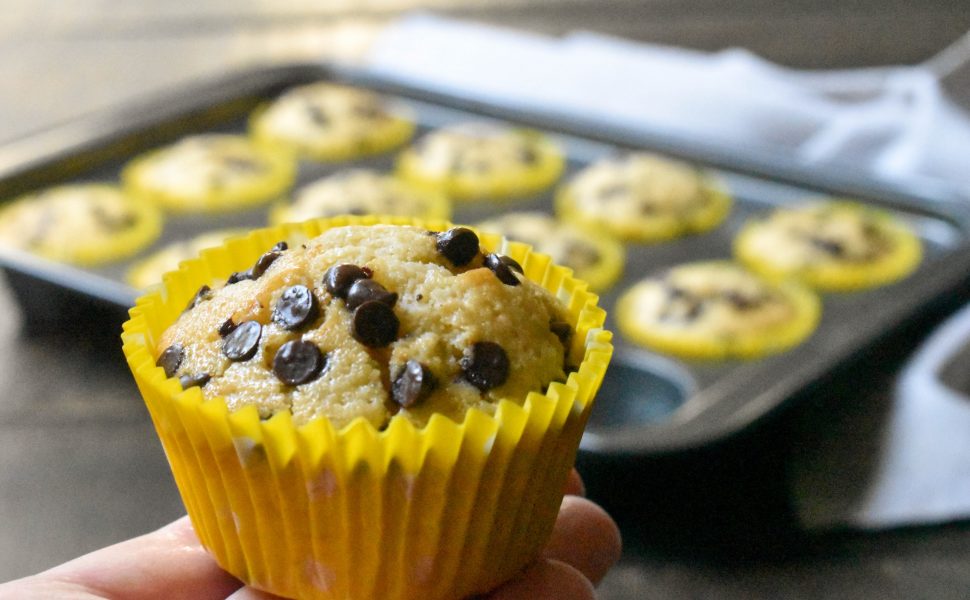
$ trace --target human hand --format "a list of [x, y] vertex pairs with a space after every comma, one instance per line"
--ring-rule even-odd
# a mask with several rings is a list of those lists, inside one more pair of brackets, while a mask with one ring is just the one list
[[[246, 587], [220, 568], [201, 545], [186, 516], [156, 531], [91, 553], [36, 575], [0, 585], [0, 600], [19, 600], [23, 598], [46, 598], [52, 600], [121, 600], [125, 599], [156, 600], [273, 600], [275, 596]], [[601, 508], [581, 497], [584, 485], [574, 470], [570, 476], [553, 534], [541, 557], [518, 576], [480, 600], [595, 600], [594, 586], [619, 557], [621, 547], [619, 533], [613, 521]]]

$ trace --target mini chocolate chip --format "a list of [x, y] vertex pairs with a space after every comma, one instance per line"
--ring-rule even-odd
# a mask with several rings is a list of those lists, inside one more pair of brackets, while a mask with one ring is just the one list
[[322, 127], [328, 125], [330, 121], [329, 116], [318, 106], [308, 102], [305, 106], [306, 111], [311, 120], [318, 126]]
[[815, 247], [822, 251], [835, 257], [842, 257], [847, 253], [844, 245], [837, 241], [811, 236], [808, 241]]
[[189, 311], [196, 307], [198, 303], [207, 300], [211, 298], [211, 288], [207, 285], [202, 285], [187, 305], [184, 311]]
[[232, 361], [243, 361], [251, 359], [257, 352], [262, 329], [260, 323], [251, 320], [242, 323], [235, 327], [235, 329], [224, 338], [222, 348], [223, 354]]
[[386, 346], [396, 339], [400, 323], [393, 311], [388, 305], [378, 301], [370, 300], [362, 304], [355, 309], [353, 315], [353, 337], [368, 347], [377, 348]]
[[513, 270], [517, 270], [521, 273], [522, 271], [521, 266], [515, 261], [509, 257], [496, 254], [489, 254], [485, 256], [484, 266], [492, 271], [503, 284], [511, 286], [517, 286], [522, 282], [514, 275]]
[[285, 289], [275, 306], [272, 315], [272, 320], [287, 330], [295, 330], [314, 320], [319, 314], [319, 305], [317, 300], [310, 289], [303, 285], [295, 285]]
[[560, 320], [552, 320], [549, 326], [551, 332], [559, 338], [560, 342], [565, 346], [567, 346], [572, 336], [572, 328], [568, 322]]
[[211, 377], [209, 373], [199, 373], [201, 374], [188, 375], [190, 374], [183, 375], [178, 379], [183, 389], [187, 389], [191, 387], [203, 387], [210, 381]]
[[278, 379], [288, 385], [294, 386], [310, 382], [318, 377], [326, 363], [326, 357], [314, 343], [302, 340], [292, 340], [280, 347], [273, 360], [273, 370]]
[[249, 270], [245, 271], [235, 272], [230, 275], [227, 280], [226, 285], [231, 285], [245, 280], [249, 280], [254, 279], [252, 275]]
[[736, 309], [742, 311], [750, 310], [758, 307], [764, 302], [764, 298], [747, 296], [735, 290], [724, 292], [723, 298]]
[[230, 317], [223, 322], [220, 326], [218, 330], [220, 337], [224, 338], [231, 333], [236, 329], [238, 325]]
[[386, 304], [390, 307], [394, 306], [398, 298], [398, 294], [389, 291], [381, 284], [371, 279], [359, 279], [352, 284], [349, 289], [346, 296], [346, 302], [348, 309], [353, 310], [365, 302], [373, 300]]
[[474, 386], [483, 392], [502, 385], [508, 379], [510, 364], [506, 352], [498, 343], [485, 341], [476, 343], [466, 350], [460, 362], [460, 366], [465, 379]]
[[438, 252], [456, 266], [463, 266], [469, 263], [479, 252], [479, 239], [474, 232], [466, 228], [455, 227], [437, 235], [436, 245]]
[[172, 377], [176, 373], [184, 358], [184, 349], [181, 344], [175, 343], [170, 346], [163, 351], [156, 362], [156, 366], [162, 367], [166, 377]]
[[433, 390], [436, 384], [434, 376], [426, 366], [415, 360], [408, 360], [394, 381], [392, 388], [392, 396], [395, 402], [404, 408], [408, 408], [427, 398]]
[[288, 245], [286, 241], [280, 241], [271, 248], [271, 251], [276, 252], [283, 252], [288, 250]]
[[324, 276], [324, 281], [327, 291], [334, 296], [340, 298], [345, 298], [350, 287], [356, 280], [369, 278], [372, 273], [369, 269], [363, 268], [350, 264], [341, 264], [328, 269]]
[[272, 250], [263, 254], [256, 262], [253, 267], [249, 271], [250, 279], [257, 279], [262, 276], [275, 260], [279, 258], [281, 254], [278, 250]]

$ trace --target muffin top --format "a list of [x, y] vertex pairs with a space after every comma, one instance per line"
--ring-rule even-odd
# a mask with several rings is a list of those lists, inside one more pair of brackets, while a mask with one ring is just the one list
[[302, 221], [319, 217], [329, 217], [347, 214], [354, 215], [378, 214], [432, 218], [448, 218], [450, 212], [447, 201], [443, 196], [432, 191], [416, 188], [397, 178], [368, 169], [349, 169], [323, 178], [305, 186], [297, 191], [292, 201], [278, 206], [272, 211], [271, 222], [278, 223]]
[[161, 217], [152, 205], [134, 201], [115, 186], [103, 184], [76, 184], [50, 188], [18, 198], [0, 211], [0, 243], [42, 255], [52, 259], [81, 264], [95, 264], [129, 255], [151, 242], [158, 236], [161, 226]]
[[462, 227], [435, 234], [420, 228], [397, 226], [347, 226], [333, 229], [293, 249], [282, 243], [269, 250], [247, 271], [234, 274], [225, 282], [201, 288], [184, 313], [160, 338], [157, 361], [169, 377], [178, 377], [184, 387], [199, 385], [205, 397], [223, 397], [232, 411], [253, 404], [264, 418], [288, 409], [298, 425], [323, 415], [338, 428], [361, 416], [380, 429], [397, 413], [421, 426], [436, 412], [460, 422], [470, 407], [493, 413], [499, 398], [522, 402], [529, 391], [542, 391], [550, 382], [564, 379], [565, 346], [571, 330], [562, 307], [546, 290], [522, 277], [517, 264], [507, 257], [482, 252], [476, 234]]
[[125, 167], [121, 177], [134, 193], [158, 202], [166, 208], [179, 212], [192, 212], [221, 210], [268, 201], [278, 196], [291, 184], [296, 167], [291, 157], [262, 148], [244, 136], [225, 134], [202, 134], [184, 138], [177, 142], [137, 158]]
[[716, 192], [703, 173], [689, 164], [651, 153], [634, 153], [624, 157], [601, 160], [580, 171], [563, 189], [558, 207], [563, 216], [579, 222], [593, 222], [621, 237], [648, 241], [665, 239], [686, 233], [703, 231], [717, 225], [726, 215], [730, 205], [725, 195]]
[[414, 131], [408, 110], [370, 91], [326, 82], [318, 82], [290, 89], [253, 116], [251, 124], [253, 132], [258, 139], [285, 144], [306, 157], [327, 160], [340, 160], [383, 151], [407, 141]]
[[400, 155], [398, 162], [398, 171], [403, 178], [416, 183], [441, 189], [451, 198], [465, 200], [492, 199], [506, 199], [539, 192], [552, 184], [559, 176], [563, 167], [563, 157], [557, 146], [539, 132], [515, 128], [488, 122], [466, 122], [452, 125], [430, 132]]
[[624, 293], [617, 304], [618, 324], [624, 335], [636, 342], [659, 350], [691, 358], [751, 358], [783, 350], [800, 342], [814, 330], [820, 313], [820, 304], [817, 297], [807, 289], [794, 283], [774, 284], [762, 279], [736, 264], [724, 261], [711, 261], [680, 265], [665, 272], [642, 280]]
[[481, 230], [495, 232], [509, 239], [529, 244], [537, 251], [549, 255], [554, 262], [573, 269], [577, 277], [588, 282], [593, 289], [606, 289], [619, 277], [622, 266], [624, 253], [622, 245], [614, 239], [587, 232], [573, 225], [559, 221], [542, 212], [512, 212], [477, 224]]

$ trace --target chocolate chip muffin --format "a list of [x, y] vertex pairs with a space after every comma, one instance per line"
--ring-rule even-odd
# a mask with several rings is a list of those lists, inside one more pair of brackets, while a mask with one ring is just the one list
[[689, 358], [721, 359], [726, 358], [753, 358], [785, 350], [803, 341], [816, 327], [820, 312], [820, 302], [813, 293], [796, 283], [772, 284], [733, 263], [713, 261], [681, 265], [659, 275], [644, 279], [625, 292], [617, 304], [618, 325], [622, 333], [636, 343], [665, 352]]
[[280, 198], [292, 184], [297, 166], [290, 154], [260, 147], [244, 136], [224, 134], [204, 134], [185, 138], [176, 143], [134, 159], [123, 168], [121, 178], [126, 190], [133, 196], [154, 202], [171, 212], [182, 213], [216, 212], [248, 207]]
[[474, 122], [448, 126], [429, 133], [402, 154], [398, 161], [398, 172], [403, 178], [420, 185], [441, 190], [448, 196], [456, 200], [502, 200], [535, 194], [549, 187], [559, 178], [563, 168], [563, 158], [559, 149], [539, 132], [505, 127], [494, 123]]
[[587, 282], [592, 289], [603, 290], [614, 284], [622, 271], [625, 253], [622, 244], [609, 237], [559, 221], [544, 213], [538, 212], [512, 212], [477, 224], [479, 229], [497, 233], [509, 239], [529, 244], [537, 251], [550, 256], [555, 263], [571, 268], [577, 277]]
[[599, 161], [577, 173], [557, 194], [556, 207], [558, 216], [582, 226], [597, 226], [624, 240], [643, 242], [657, 242], [712, 229], [722, 222], [730, 210], [730, 198], [711, 177], [687, 163], [648, 153], [634, 153], [622, 158], [612, 158]]
[[922, 252], [920, 240], [909, 227], [888, 212], [850, 201], [817, 201], [775, 211], [765, 217], [754, 219], [743, 228], [735, 241], [735, 253], [741, 261], [754, 271], [775, 279], [794, 277], [813, 287], [826, 291], [852, 291], [884, 285], [906, 277], [919, 265]]
[[231, 411], [253, 404], [265, 419], [280, 411], [289, 411], [297, 425], [325, 415], [337, 428], [361, 417], [381, 429], [398, 414], [421, 426], [436, 412], [460, 422], [469, 408], [491, 413], [500, 398], [524, 398], [531, 391], [542, 391], [550, 382], [564, 379], [565, 346], [570, 334], [563, 308], [547, 291], [521, 276], [521, 267], [509, 257], [482, 252], [476, 233], [459, 227], [436, 233], [410, 226], [351, 226], [332, 229], [296, 248], [279, 244], [264, 254], [250, 269], [200, 289], [183, 314], [161, 337], [157, 361], [169, 377], [178, 377], [184, 387], [200, 386], [207, 397], [223, 396]]
[[26, 195], [12, 201], [0, 210], [0, 244], [32, 252], [51, 259], [84, 266], [96, 265], [130, 256], [154, 241], [161, 233], [162, 219], [160, 212], [152, 204], [135, 200], [115, 186], [103, 184], [77, 184], [55, 187]]
[[342, 161], [386, 152], [406, 142], [413, 135], [414, 125], [410, 112], [400, 105], [369, 91], [325, 82], [319, 82], [290, 89], [273, 101], [257, 110], [250, 121], [250, 130], [253, 137], [261, 143], [295, 152], [301, 158], [323, 161]]
[[306, 185], [296, 192], [292, 201], [278, 204], [270, 211], [270, 224], [304, 221], [313, 218], [343, 215], [364, 215], [371, 214], [419, 217], [423, 218], [446, 219], [450, 217], [450, 204], [443, 195], [435, 191], [415, 187], [395, 177], [366, 169], [352, 169], [339, 172]]

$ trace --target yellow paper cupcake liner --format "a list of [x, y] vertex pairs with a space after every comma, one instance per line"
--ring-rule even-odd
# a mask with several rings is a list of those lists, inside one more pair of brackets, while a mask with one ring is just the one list
[[704, 331], [682, 329], [677, 331], [666, 330], [652, 327], [650, 322], [645, 322], [637, 312], [635, 299], [641, 284], [634, 285], [621, 296], [616, 305], [616, 316], [619, 329], [625, 337], [638, 344], [665, 353], [688, 359], [705, 360], [720, 360], [735, 359], [750, 360], [786, 351], [803, 342], [817, 327], [821, 317], [821, 303], [816, 293], [795, 282], [782, 282], [773, 284], [793, 306], [793, 318], [784, 324], [763, 330], [754, 330], [729, 338], [721, 338]]
[[[46, 244], [41, 247], [26, 249], [49, 259], [85, 267], [96, 266], [130, 257], [149, 245], [160, 236], [164, 220], [162, 214], [153, 204], [129, 197], [127, 206], [135, 218], [135, 225], [122, 231], [108, 234], [82, 237], [61, 238], [55, 244]], [[4, 211], [15, 210], [34, 201], [36, 197], [32, 195], [13, 201], [5, 207]], [[105, 184], [77, 184], [89, 188], [101, 188], [113, 191], [118, 190], [117, 186]], [[57, 193], [57, 189], [75, 186], [61, 186], [49, 189], [49, 193]]]
[[565, 166], [564, 158], [559, 148], [549, 140], [543, 140], [538, 144], [537, 160], [535, 164], [518, 169], [488, 174], [461, 173], [440, 175], [436, 173], [430, 174], [423, 170], [413, 150], [405, 150], [399, 157], [397, 163], [397, 174], [407, 181], [422, 187], [439, 190], [452, 199], [458, 201], [490, 200], [495, 201], [512, 200], [542, 192], [551, 186], [560, 178]]
[[264, 104], [257, 108], [250, 117], [249, 122], [250, 135], [257, 143], [271, 149], [279, 149], [297, 156], [302, 159], [323, 162], [342, 162], [386, 153], [405, 144], [413, 137], [416, 127], [413, 119], [402, 116], [389, 118], [383, 124], [371, 126], [363, 136], [323, 136], [311, 143], [300, 140], [294, 140], [279, 136], [262, 117], [270, 104]]
[[878, 219], [882, 231], [886, 233], [891, 241], [891, 251], [871, 262], [855, 263], [832, 261], [802, 266], [796, 270], [787, 269], [775, 263], [772, 258], [756, 251], [752, 242], [760, 228], [767, 225], [762, 221], [757, 220], [747, 223], [738, 234], [734, 243], [734, 255], [748, 268], [766, 278], [777, 281], [787, 278], [795, 278], [816, 289], [826, 292], [848, 292], [864, 290], [889, 284], [905, 278], [918, 267], [922, 259], [922, 243], [912, 230], [888, 213], [846, 201], [829, 202], [838, 209], [866, 212]]
[[124, 189], [135, 197], [155, 204], [174, 214], [203, 213], [214, 213], [252, 207], [279, 199], [292, 185], [296, 175], [296, 163], [292, 153], [277, 151], [257, 146], [256, 150], [269, 166], [268, 172], [244, 187], [233, 187], [224, 191], [213, 190], [204, 194], [192, 194], [180, 193], [178, 186], [159, 188], [148, 183], [145, 179], [145, 172], [161, 153], [168, 151], [167, 147], [156, 150], [135, 158], [123, 168], [120, 176]]
[[721, 224], [730, 212], [732, 204], [731, 197], [718, 182], [705, 176], [703, 188], [706, 200], [702, 208], [693, 211], [686, 215], [668, 216], [644, 216], [640, 218], [619, 220], [613, 219], [607, 214], [592, 214], [579, 208], [568, 184], [560, 187], [555, 196], [555, 210], [559, 217], [581, 227], [592, 228], [604, 231], [624, 241], [644, 243], [654, 243], [666, 241], [690, 234], [700, 234], [715, 228]]
[[168, 457], [180, 493], [201, 540], [223, 568], [252, 586], [287, 597], [330, 599], [454, 599], [484, 592], [513, 576], [537, 556], [554, 526], [564, 484], [596, 393], [612, 353], [611, 334], [601, 328], [606, 315], [584, 283], [526, 246], [483, 233], [482, 247], [504, 251], [523, 264], [525, 275], [562, 299], [576, 328], [568, 355], [577, 368], [564, 383], [551, 383], [545, 393], [531, 392], [521, 405], [509, 400], [500, 400], [494, 417], [472, 409], [461, 424], [435, 414], [423, 429], [396, 417], [383, 432], [359, 418], [338, 431], [322, 417], [298, 428], [285, 411], [262, 422], [253, 406], [231, 413], [222, 399], [204, 400], [200, 388], [184, 389], [154, 364], [158, 340], [199, 287], [246, 267], [278, 239], [315, 235], [341, 225], [404, 224], [443, 230], [450, 224], [391, 217], [341, 217], [262, 229], [209, 250], [164, 278], [164, 287], [139, 299], [123, 329], [123, 349]]

